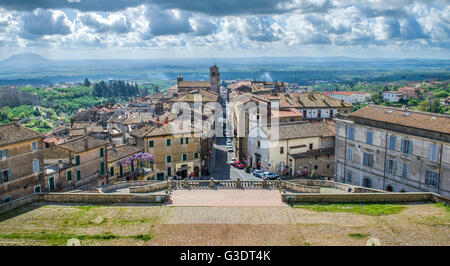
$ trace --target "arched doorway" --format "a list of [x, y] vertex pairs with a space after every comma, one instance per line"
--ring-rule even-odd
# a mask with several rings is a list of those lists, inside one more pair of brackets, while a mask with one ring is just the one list
[[391, 185], [387, 185], [386, 187], [386, 191], [391, 192], [393, 191], [393, 187]]

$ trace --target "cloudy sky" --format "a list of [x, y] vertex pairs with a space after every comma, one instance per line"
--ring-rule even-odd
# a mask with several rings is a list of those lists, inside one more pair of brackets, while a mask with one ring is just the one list
[[450, 0], [388, 0], [362, 0], [358, 1], [342, 0], [0, 0], [0, 59], [22, 52], [36, 52], [51, 59], [94, 58], [128, 58], [207, 57], [288, 56], [321, 56], [450, 58]]

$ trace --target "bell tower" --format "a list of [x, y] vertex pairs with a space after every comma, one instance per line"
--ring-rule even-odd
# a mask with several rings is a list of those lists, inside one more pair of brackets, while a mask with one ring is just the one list
[[215, 92], [218, 93], [219, 93], [220, 79], [220, 75], [218, 67], [216, 65], [212, 65], [214, 66], [210, 67], [210, 89]]

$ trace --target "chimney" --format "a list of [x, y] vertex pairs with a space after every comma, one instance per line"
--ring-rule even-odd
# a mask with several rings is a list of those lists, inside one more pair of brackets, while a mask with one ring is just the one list
[[58, 169], [62, 169], [63, 167], [63, 161], [64, 160], [60, 159], [58, 161]]

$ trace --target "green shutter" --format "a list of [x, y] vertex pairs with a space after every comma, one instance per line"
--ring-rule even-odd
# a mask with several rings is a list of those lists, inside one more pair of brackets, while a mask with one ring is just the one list
[[131, 164], [131, 172], [135, 172], [134, 171], [135, 166], [134, 168], [134, 162], [132, 159]]
[[171, 146], [171, 139], [167, 139], [166, 142], [167, 146]]
[[76, 165], [80, 165], [80, 156], [78, 155], [76, 155]]
[[180, 144], [183, 144], [183, 138], [180, 138]]
[[188, 144], [189, 142], [188, 141], [188, 137], [185, 138], [185, 143]]
[[149, 145], [150, 149], [152, 147], [154, 147], [154, 141], [152, 140], [150, 142], [149, 140]]
[[105, 170], [104, 167], [104, 162], [101, 162], [101, 166], [100, 164], [101, 168], [100, 171], [101, 169], [101, 175], [104, 175]]
[[114, 176], [114, 166], [113, 166], [111, 167], [110, 168], [111, 176]]
[[67, 180], [70, 181], [72, 180], [72, 172], [69, 170], [67, 173]]
[[77, 180], [81, 180], [81, 171], [79, 170], [77, 170]]
[[185, 161], [187, 160], [187, 154], [183, 154], [182, 157], [184, 162]]
[[169, 163], [171, 163], [171, 156], [167, 156], [166, 158], [166, 162]]
[[123, 177], [123, 169], [122, 165], [120, 165], [119, 170], [119, 176], [122, 177]]
[[103, 157], [104, 155], [104, 149], [102, 148], [100, 148], [100, 157]]
[[197, 159], [198, 157], [198, 153], [194, 153], [194, 158]]

